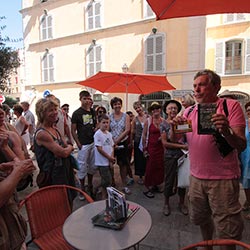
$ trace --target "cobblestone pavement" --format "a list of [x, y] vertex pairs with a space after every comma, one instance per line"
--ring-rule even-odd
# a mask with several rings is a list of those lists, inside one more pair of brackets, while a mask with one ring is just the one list
[[[137, 177], [135, 177], [135, 183], [130, 186], [132, 194], [127, 196], [127, 200], [133, 201], [141, 205], [147, 209], [151, 215], [152, 219], [152, 227], [150, 233], [140, 244], [140, 250], [177, 250], [184, 246], [197, 242], [202, 240], [200, 233], [199, 228], [191, 223], [188, 216], [182, 215], [178, 209], [178, 199], [177, 195], [171, 198], [171, 204], [172, 212], [170, 216], [163, 216], [162, 210], [164, 199], [163, 194], [157, 193], [153, 199], [147, 198], [143, 193], [143, 186], [138, 184], [137, 183]], [[250, 221], [244, 220], [245, 228], [242, 241], [250, 244]], [[35, 189], [37, 189], [36, 184], [32, 188], [29, 187], [19, 193], [19, 197], [20, 199]], [[85, 203], [76, 198], [74, 204], [74, 209], [76, 209], [85, 204]], [[115, 172], [118, 188], [120, 183], [119, 171], [116, 168]], [[100, 180], [98, 173], [94, 177], [94, 186], [98, 185]], [[34, 250], [38, 249], [33, 243], [28, 246], [28, 250]], [[240, 199], [242, 204], [244, 201], [244, 194], [242, 189]], [[35, 178], [38, 171], [37, 170], [33, 177]], [[22, 210], [24, 216], [26, 211]], [[30, 235], [28, 235], [27, 240], [30, 239]]]

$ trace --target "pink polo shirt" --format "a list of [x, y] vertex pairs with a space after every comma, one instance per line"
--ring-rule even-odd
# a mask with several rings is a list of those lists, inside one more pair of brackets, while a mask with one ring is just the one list
[[[187, 133], [187, 141], [189, 146], [190, 160], [190, 169], [191, 175], [201, 179], [234, 179], [240, 177], [240, 169], [237, 150], [234, 150], [225, 157], [223, 158], [220, 154], [218, 150], [214, 139], [212, 135], [199, 135], [197, 132], [197, 128], [198, 124], [197, 119], [197, 105], [189, 115], [188, 114], [188, 119], [192, 120], [192, 126], [193, 132]], [[227, 99], [228, 117], [230, 127], [245, 127], [245, 121], [244, 114], [240, 105], [238, 101]], [[223, 98], [219, 98], [217, 102], [217, 113], [221, 113], [224, 114], [223, 103]], [[186, 118], [188, 113], [189, 108], [183, 113]]]

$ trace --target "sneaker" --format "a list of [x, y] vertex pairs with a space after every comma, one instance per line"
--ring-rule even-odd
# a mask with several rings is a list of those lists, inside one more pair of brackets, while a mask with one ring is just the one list
[[123, 190], [124, 193], [128, 195], [132, 194], [131, 193], [131, 191], [128, 187], [124, 187]]
[[79, 193], [79, 197], [78, 195], [80, 201], [84, 201], [85, 199], [85, 198], [82, 193]]

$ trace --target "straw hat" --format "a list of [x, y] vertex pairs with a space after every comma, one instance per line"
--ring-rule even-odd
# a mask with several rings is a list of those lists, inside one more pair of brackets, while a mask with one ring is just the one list
[[224, 90], [221, 94], [217, 95], [222, 98], [227, 98], [236, 99], [238, 98], [234, 95], [236, 94], [234, 94], [230, 91], [228, 90]]
[[148, 109], [149, 112], [152, 112], [153, 109], [159, 109], [160, 108], [161, 110], [162, 106], [157, 102], [152, 102], [149, 108]]

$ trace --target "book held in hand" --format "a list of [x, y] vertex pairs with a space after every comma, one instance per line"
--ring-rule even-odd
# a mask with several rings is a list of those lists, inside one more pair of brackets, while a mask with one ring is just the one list
[[192, 121], [190, 120], [185, 121], [183, 124], [178, 124], [174, 126], [174, 133], [183, 133], [192, 132]]
[[202, 104], [198, 104], [198, 134], [215, 134], [216, 131], [215, 126], [214, 126], [212, 121], [211, 120], [213, 115], [216, 114], [216, 107], [217, 109], [216, 103], [200, 103]]

